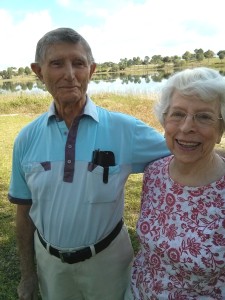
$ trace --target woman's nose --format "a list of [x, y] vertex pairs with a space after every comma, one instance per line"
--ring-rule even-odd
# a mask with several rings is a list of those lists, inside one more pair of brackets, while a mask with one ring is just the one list
[[180, 129], [184, 131], [184, 132], [189, 131], [193, 131], [196, 127], [194, 116], [191, 114], [187, 114], [186, 116], [180, 125]]

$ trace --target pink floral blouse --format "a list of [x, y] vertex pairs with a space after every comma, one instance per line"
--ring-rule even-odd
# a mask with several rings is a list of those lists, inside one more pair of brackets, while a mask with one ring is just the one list
[[142, 247], [134, 259], [132, 270], [132, 291], [135, 298], [139, 300], [146, 299], [151, 300], [155, 299], [172, 300], [201, 299], [207, 300], [212, 299], [225, 299], [225, 176], [219, 180], [208, 185], [200, 187], [191, 187], [183, 186], [173, 181], [168, 175], [168, 166], [172, 156], [154, 162], [145, 169], [143, 185], [141, 211], [137, 226], [137, 233]]

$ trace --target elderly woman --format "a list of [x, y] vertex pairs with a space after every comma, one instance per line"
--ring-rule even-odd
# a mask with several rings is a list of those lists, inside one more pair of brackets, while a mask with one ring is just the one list
[[198, 299], [225, 299], [225, 160], [214, 151], [215, 145], [220, 143], [225, 127], [225, 80], [217, 71], [207, 68], [196, 68], [182, 71], [170, 77], [162, 93], [160, 101], [156, 107], [156, 114], [164, 129], [166, 141], [172, 155], [154, 162], [147, 167], [144, 174], [140, 217], [137, 223], [137, 232], [141, 247], [133, 262], [131, 281], [132, 296], [126, 298], [138, 300], [145, 299], [175, 300]]

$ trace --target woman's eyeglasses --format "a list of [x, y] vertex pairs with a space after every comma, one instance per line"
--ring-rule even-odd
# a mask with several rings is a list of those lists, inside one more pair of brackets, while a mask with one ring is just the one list
[[192, 120], [194, 121], [197, 126], [209, 126], [215, 124], [218, 120], [222, 120], [222, 117], [217, 117], [214, 113], [208, 112], [199, 112], [195, 114], [186, 113], [182, 111], [177, 110], [175, 111], [170, 111], [166, 113], [164, 113], [164, 117], [165, 121], [178, 124], [185, 121], [188, 115], [191, 116], [192, 116]]

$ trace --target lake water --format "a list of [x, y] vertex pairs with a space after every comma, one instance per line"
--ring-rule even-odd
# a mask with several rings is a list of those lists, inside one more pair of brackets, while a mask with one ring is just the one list
[[[95, 75], [89, 84], [88, 90], [88, 94], [91, 95], [98, 93], [106, 93], [129, 94], [134, 94], [149, 95], [158, 94], [166, 82], [168, 78], [172, 73], [167, 73], [160, 71], [155, 71], [157, 72], [146, 73], [142, 75], [122, 74], [107, 74]], [[31, 82], [6, 82], [0, 83], [0, 94], [7, 93], [22, 93], [46, 93], [45, 86], [39, 81], [33, 81]], [[221, 75], [225, 75], [225, 71], [220, 71]]]
[[[168, 75], [158, 72], [153, 73], [141, 75], [118, 75], [118, 74], [95, 76], [89, 84], [88, 90], [88, 94], [91, 95], [98, 93], [107, 93], [130, 94], [140, 94], [149, 95], [158, 93], [167, 79]], [[26, 93], [46, 93], [45, 86], [39, 81], [34, 81], [30, 82], [3, 82], [0, 86], [0, 93]]]
[[144, 78], [142, 78], [137, 82], [131, 81], [127, 82], [123, 82], [120, 78], [116, 78], [118, 79], [110, 81], [106, 81], [100, 80], [99, 82], [91, 81], [89, 85], [88, 92], [90, 95], [93, 94], [105, 92], [107, 93], [128, 94], [143, 94], [145, 95], [159, 93], [159, 92], [166, 80], [164, 80], [160, 82], [155, 82], [151, 80], [147, 82]]

